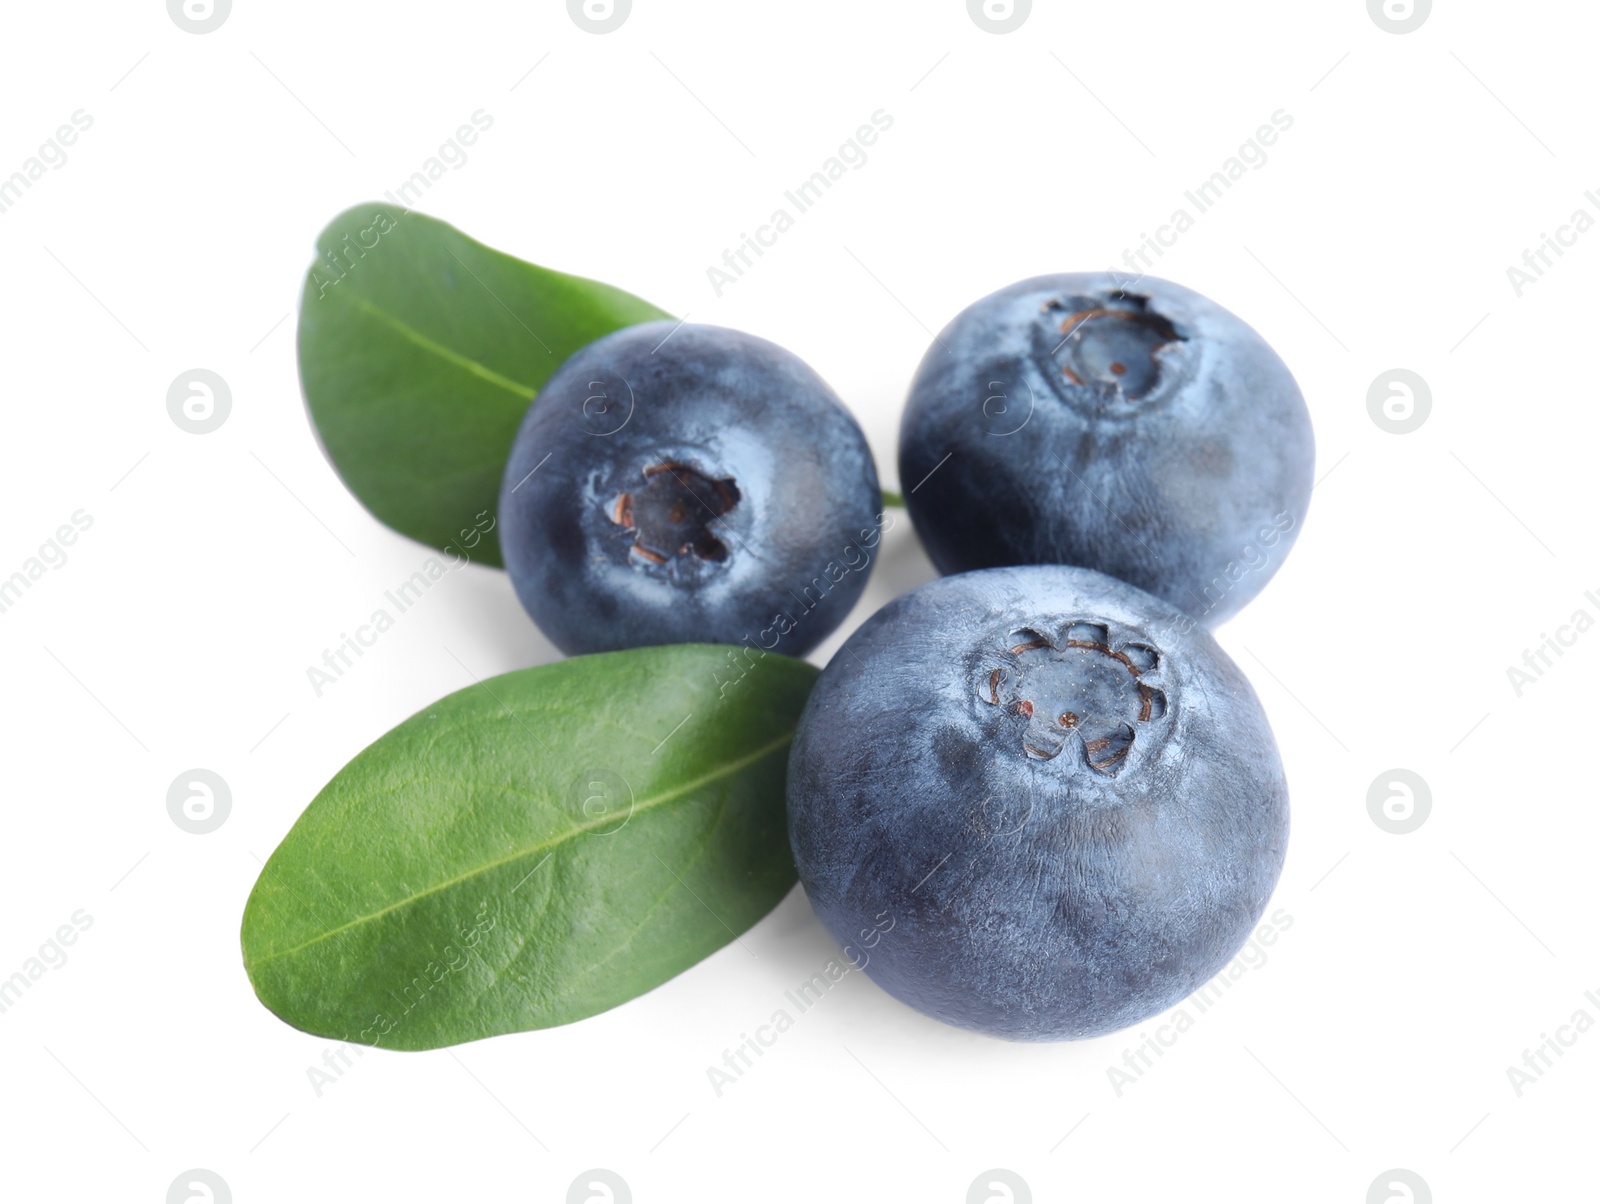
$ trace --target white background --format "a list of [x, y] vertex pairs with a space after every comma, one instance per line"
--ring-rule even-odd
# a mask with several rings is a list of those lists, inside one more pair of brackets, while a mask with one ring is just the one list
[[[1364, 1201], [1381, 1171], [1408, 1168], [1442, 1201], [1591, 1198], [1600, 1031], [1586, 1032], [1519, 1096], [1506, 1072], [1597, 995], [1593, 680], [1600, 634], [1583, 634], [1519, 697], [1506, 670], [1581, 609], [1600, 619], [1594, 521], [1596, 232], [1585, 235], [1518, 297], [1505, 271], [1600, 188], [1593, 136], [1593, 6], [1443, 1], [1415, 33], [1383, 31], [1361, 3], [1040, 3], [1015, 33], [986, 33], [956, 0], [774, 5], [640, 0], [616, 33], [586, 33], [556, 0], [448, 4], [241, 0], [215, 33], [185, 33], [156, 0], [7, 6], [0, 59], [0, 178], [19, 168], [78, 109], [94, 126], [0, 220], [6, 436], [0, 443], [0, 577], [18, 569], [78, 509], [94, 524], [0, 621], [7, 786], [0, 854], [0, 978], [18, 970], [76, 910], [94, 918], [68, 954], [0, 1018], [0, 1123], [6, 1199], [160, 1202], [186, 1167], [215, 1171], [239, 1201], [563, 1200], [579, 1171], [609, 1167], [646, 1201], [964, 1200], [980, 1171], [1007, 1168], [1040, 1200]], [[1287, 568], [1219, 638], [1254, 681], [1278, 733], [1293, 792], [1294, 835], [1276, 900], [1293, 925], [1232, 990], [1119, 1095], [1107, 1072], [1161, 1022], [1090, 1043], [1015, 1046], [937, 1025], [851, 974], [719, 1098], [706, 1071], [837, 952], [798, 889], [743, 939], [648, 996], [578, 1025], [425, 1054], [368, 1053], [318, 1096], [306, 1074], [331, 1047], [282, 1025], [255, 1001], [240, 963], [238, 921], [261, 862], [327, 778], [385, 729], [470, 679], [553, 659], [498, 571], [453, 573], [319, 699], [305, 673], [428, 554], [367, 516], [318, 453], [298, 396], [293, 313], [315, 233], [339, 210], [397, 187], [479, 108], [495, 125], [420, 206], [513, 255], [616, 283], [674, 312], [777, 339], [816, 366], [861, 419], [891, 486], [902, 395], [931, 334], [976, 297], [1028, 274], [1113, 266], [1281, 108], [1294, 126], [1162, 259], [1157, 271], [1210, 295], [1259, 328], [1297, 373], [1316, 421], [1320, 484]], [[742, 280], [716, 297], [705, 271], [880, 108], [894, 127]], [[221, 773], [234, 797], [226, 825], [194, 837], [167, 817], [168, 784], [195, 766]], [[195, 366], [224, 376], [234, 407], [220, 430], [197, 437], [167, 417], [167, 386]], [[1397, 366], [1427, 380], [1433, 411], [1415, 433], [1390, 434], [1368, 415], [1368, 386]], [[1427, 781], [1432, 813], [1411, 835], [1391, 835], [1368, 815], [1368, 787], [1398, 766]], [[903, 521], [850, 625], [932, 573]]]

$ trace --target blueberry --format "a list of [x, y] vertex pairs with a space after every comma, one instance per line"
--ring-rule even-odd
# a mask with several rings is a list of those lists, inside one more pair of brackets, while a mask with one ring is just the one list
[[502, 487], [498, 519], [507, 570], [523, 606], [550, 640], [569, 655], [664, 643], [727, 642], [803, 656], [846, 617], [866, 584], [878, 544], [880, 495], [875, 467], [861, 430], [828, 386], [797, 357], [768, 341], [732, 330], [659, 321], [617, 331], [576, 352], [547, 382], [519, 428]]
[[893, 996], [947, 1023], [1021, 1041], [1084, 1038], [1114, 1032], [1171, 1007], [1221, 970], [1249, 937], [1279, 877], [1289, 829], [1287, 788], [1272, 732], [1248, 681], [1202, 626], [1152, 595], [1088, 569], [1027, 565], [943, 577], [891, 602], [856, 631], [828, 665], [803, 711], [788, 768], [789, 833], [800, 877], [816, 913], [853, 962]]
[[1305, 402], [1287, 367], [1255, 330], [1191, 289], [1148, 277], [1123, 287], [1109, 274], [1065, 274], [1024, 280], [978, 301], [955, 318], [926, 354], [914, 381], [901, 427], [900, 472], [913, 522], [934, 564], [944, 573], [1015, 564], [1067, 564], [1093, 568], [1138, 585], [1213, 626], [1240, 610], [1280, 567], [1303, 523], [1312, 484], [1314, 439]]

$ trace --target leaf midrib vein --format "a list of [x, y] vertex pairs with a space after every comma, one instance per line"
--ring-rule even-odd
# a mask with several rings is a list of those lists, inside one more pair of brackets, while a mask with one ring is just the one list
[[[603, 815], [590, 822], [575, 825], [555, 838], [517, 851], [503, 858], [476, 866], [464, 873], [315, 936], [291, 948], [266, 954], [246, 963], [253, 967], [300, 952], [309, 947], [410, 905], [421, 899], [448, 889], [471, 879], [568, 842], [578, 836], [615, 821], [613, 817]], [[745, 756], [635, 806], [631, 816], [647, 812], [679, 798], [692, 791], [729, 776], [763, 759], [792, 742], [792, 731]]]
[[397, 317], [357, 295], [353, 302], [356, 306], [390, 326], [415, 345], [504, 389], [525, 400], [534, 396], [539, 391], [536, 387], [515, 381], [472, 359], [430, 338]]
[[[579, 984], [587, 985], [599, 970], [631, 947], [676, 889], [682, 887], [725, 928], [727, 923], [688, 887], [681, 874], [673, 870], [673, 878], [654, 899], [627, 936], [602, 957], [575, 973], [565, 988], [545, 1001], [545, 1009], [554, 1012], [558, 1003], [569, 1001], [578, 994]], [[692, 871], [709, 851], [714, 837], [727, 815], [730, 805], [725, 798], [690, 862], [680, 868], [686, 873]], [[507, 973], [526, 947], [526, 939], [506, 967]]]

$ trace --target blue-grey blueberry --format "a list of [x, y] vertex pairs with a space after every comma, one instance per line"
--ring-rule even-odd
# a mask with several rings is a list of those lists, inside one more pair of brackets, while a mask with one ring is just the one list
[[916, 375], [901, 424], [900, 473], [913, 523], [933, 562], [944, 573], [1015, 564], [1055, 563], [1095, 568], [1154, 593], [1211, 626], [1239, 611], [1281, 566], [1304, 521], [1313, 481], [1314, 441], [1307, 407], [1291, 373], [1265, 340], [1241, 319], [1192, 290], [1149, 276], [1125, 285], [1108, 273], [1041, 276], [1011, 285], [976, 302], [956, 317], [929, 348]]
[[800, 720], [788, 767], [789, 832], [799, 874], [816, 914], [856, 964], [893, 996], [947, 1023], [1019, 1041], [1085, 1038], [1114, 1032], [1171, 1007], [1223, 969], [1250, 935], [1279, 878], [1289, 830], [1288, 789], [1271, 729], [1249, 682], [1205, 629], [1161, 599], [1091, 570], [1027, 565], [940, 578], [891, 602], [855, 631], [820, 677]]
[[823, 380], [794, 354], [756, 336], [711, 326], [654, 322], [617, 331], [575, 352], [544, 385], [519, 429], [505, 474], [499, 505], [500, 539], [509, 576], [524, 607], [547, 637], [568, 655], [668, 643], [728, 643], [803, 656], [843, 621], [867, 583], [881, 533], [879, 485], [872, 457], [859, 426]]

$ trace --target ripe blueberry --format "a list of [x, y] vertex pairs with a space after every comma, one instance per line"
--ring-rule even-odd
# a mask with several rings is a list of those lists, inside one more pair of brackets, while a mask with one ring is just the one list
[[1117, 1031], [1171, 1007], [1221, 970], [1250, 935], [1279, 877], [1288, 835], [1288, 794], [1273, 735], [1248, 681], [1202, 626], [1176, 608], [1120, 581], [1080, 568], [1029, 565], [943, 577], [889, 603], [854, 633], [824, 671], [802, 715], [789, 763], [789, 831], [799, 875], [818, 917], [868, 975], [895, 997], [945, 1022], [1020, 1041], [1084, 1038]]
[[1212, 626], [1231, 616], [1257, 593], [1283, 562], [1303, 522], [1312, 485], [1313, 437], [1306, 405], [1287, 367], [1259, 335], [1240, 319], [1190, 289], [1148, 277], [1124, 286], [1106, 274], [1065, 274], [1024, 280], [980, 300], [956, 317], [928, 351], [916, 375], [902, 422], [900, 466], [909, 512], [931, 559], [943, 573], [1014, 564], [1067, 564], [1093, 568], [1140, 586]]
[[812, 649], [844, 619], [865, 586], [878, 545], [880, 493], [875, 468], [861, 430], [828, 386], [796, 356], [761, 338], [716, 327], [656, 322], [617, 331], [578, 351], [552, 375], [523, 421], [508, 464], [500, 498], [501, 541], [510, 578], [525, 609], [551, 641], [568, 654], [677, 642], [741, 643], [798, 656]]

